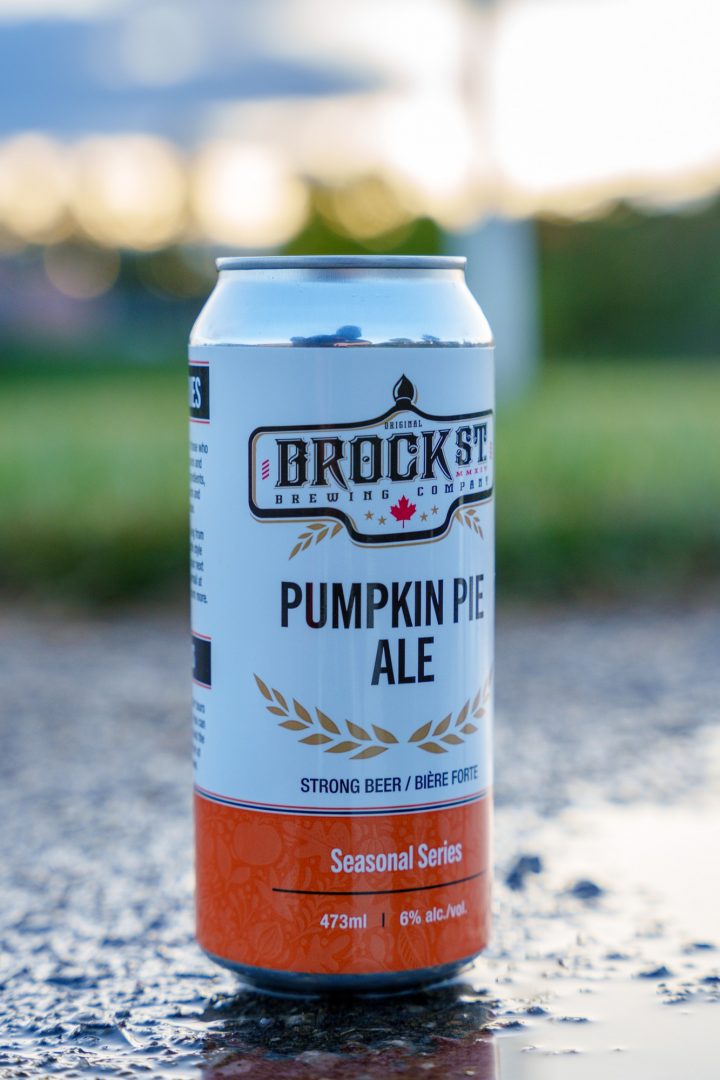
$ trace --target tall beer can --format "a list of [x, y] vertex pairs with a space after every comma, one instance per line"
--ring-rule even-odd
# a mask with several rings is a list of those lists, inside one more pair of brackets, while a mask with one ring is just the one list
[[494, 376], [491, 331], [464, 281], [464, 259], [432, 257], [314, 257], [220, 258], [218, 283], [192, 331], [189, 349], [192, 643], [198, 941], [209, 956], [261, 987], [294, 991], [400, 989], [449, 977], [484, 949], [489, 930], [494, 569]]

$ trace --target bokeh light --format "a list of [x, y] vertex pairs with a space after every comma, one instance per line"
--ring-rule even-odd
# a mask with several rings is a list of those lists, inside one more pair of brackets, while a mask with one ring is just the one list
[[67, 150], [48, 137], [38, 133], [28, 133], [9, 140], [0, 147], [0, 224], [11, 234], [26, 242], [51, 243], [66, 236], [70, 228], [69, 203], [72, 181], [72, 173]]
[[448, 227], [458, 227], [483, 213], [475, 198], [471, 197], [473, 169], [473, 133], [460, 101], [450, 95], [433, 95], [426, 97], [416, 95], [394, 101], [384, 110], [382, 130], [384, 160], [402, 188], [405, 205], [415, 215], [429, 215]]
[[319, 211], [328, 223], [340, 233], [366, 241], [391, 234], [407, 225], [414, 217], [400, 198], [397, 191], [386, 179], [375, 175], [369, 175], [342, 186], [320, 189], [315, 197]]
[[108, 291], [116, 281], [120, 266], [120, 259], [117, 252], [93, 246], [70, 243], [63, 243], [46, 249], [43, 258], [48, 279], [63, 295], [76, 300], [89, 300], [100, 296]]
[[203, 234], [213, 240], [243, 247], [270, 248], [290, 240], [300, 229], [306, 220], [309, 204], [307, 185], [292, 172], [278, 153], [259, 145], [243, 144], [230, 140], [213, 140], [206, 144], [199, 153], [194, 172], [192, 202], [196, 223]]
[[105, 245], [150, 250], [162, 247], [178, 238], [186, 224], [186, 178], [181, 155], [170, 144], [158, 138], [141, 135], [89, 138], [78, 147], [76, 155], [76, 182], [73, 194], [73, 211], [82, 230], [95, 241]]

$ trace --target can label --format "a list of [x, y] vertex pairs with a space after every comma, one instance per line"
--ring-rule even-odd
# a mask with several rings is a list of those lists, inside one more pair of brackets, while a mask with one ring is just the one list
[[479, 348], [297, 348], [193, 347], [190, 354], [191, 547], [198, 938], [218, 958], [265, 969], [322, 974], [382, 973], [430, 967], [473, 956], [486, 942], [488, 925], [493, 623], [493, 374], [491, 350]]

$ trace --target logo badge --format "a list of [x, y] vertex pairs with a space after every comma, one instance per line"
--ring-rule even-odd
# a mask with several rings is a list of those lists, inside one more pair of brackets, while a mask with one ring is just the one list
[[493, 414], [491, 409], [441, 417], [421, 410], [416, 404], [417, 390], [404, 374], [393, 387], [393, 404], [384, 414], [370, 420], [336, 424], [260, 427], [253, 432], [249, 441], [249, 499], [252, 515], [261, 520], [331, 519], [342, 524], [355, 542], [364, 545], [422, 542], [439, 538], [449, 531], [455, 513], [493, 497]]

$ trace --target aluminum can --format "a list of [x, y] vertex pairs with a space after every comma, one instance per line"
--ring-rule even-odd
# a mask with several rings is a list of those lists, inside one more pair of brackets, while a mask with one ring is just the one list
[[260, 987], [289, 992], [389, 991], [448, 978], [484, 949], [489, 929], [494, 571], [493, 468], [494, 375], [491, 330], [466, 285], [462, 257], [312, 257], [220, 258], [218, 284], [193, 328], [189, 348], [192, 643], [198, 941], [209, 956]]

